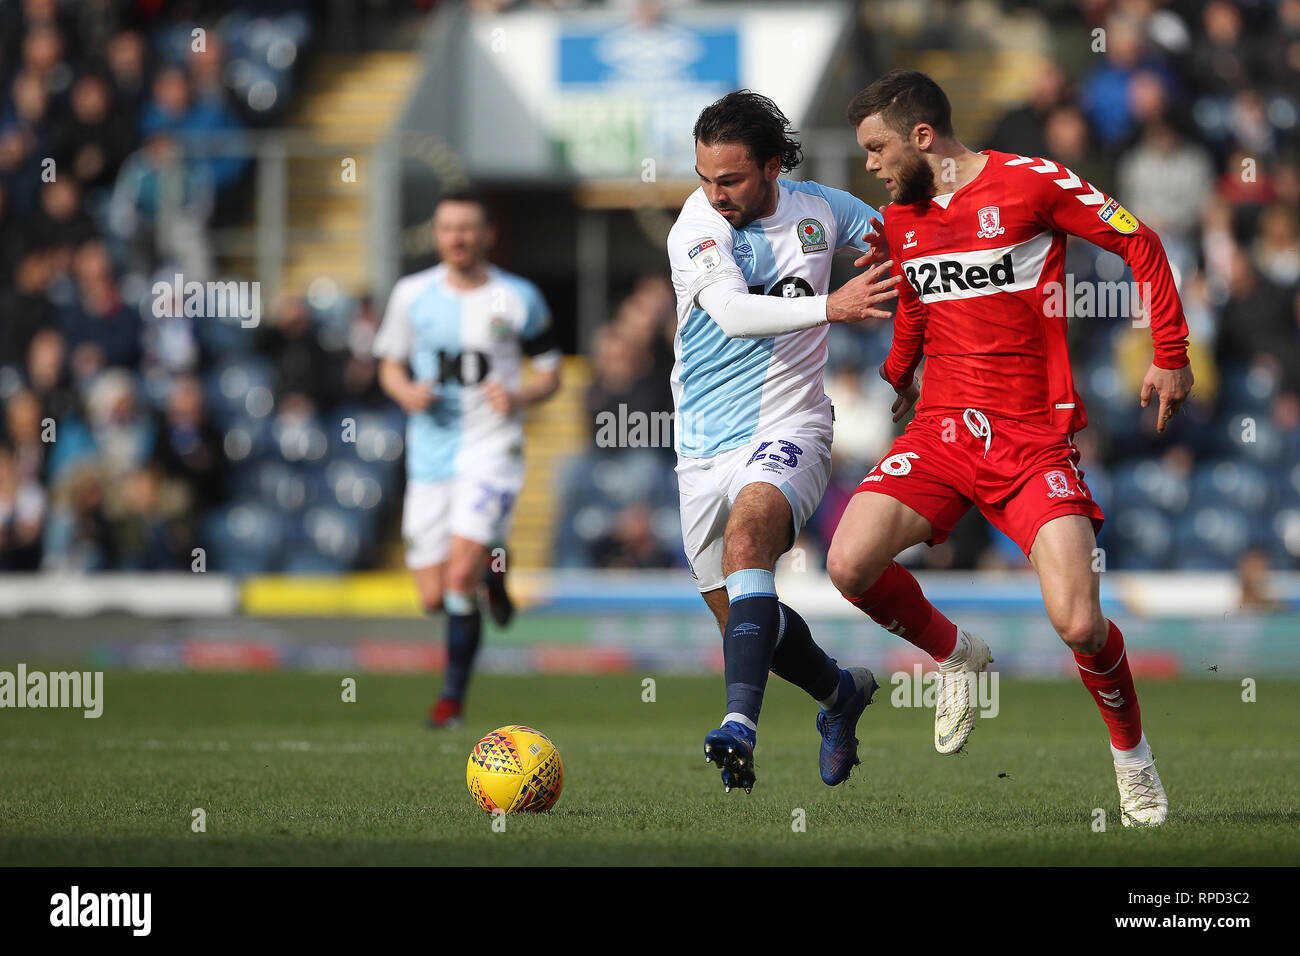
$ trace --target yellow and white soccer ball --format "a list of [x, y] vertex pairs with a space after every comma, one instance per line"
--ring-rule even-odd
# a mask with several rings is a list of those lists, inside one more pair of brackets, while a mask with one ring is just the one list
[[478, 806], [489, 813], [501, 808], [507, 813], [524, 812], [543, 812], [550, 809], [559, 798], [563, 783], [563, 765], [559, 751], [548, 737], [533, 728], [523, 725], [508, 725], [493, 731], [481, 739], [472, 750], [467, 765], [467, 785]]

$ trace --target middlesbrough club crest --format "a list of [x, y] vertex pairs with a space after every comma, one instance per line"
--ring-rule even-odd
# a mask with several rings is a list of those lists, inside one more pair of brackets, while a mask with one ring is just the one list
[[1048, 498], [1063, 498], [1071, 496], [1075, 493], [1069, 486], [1069, 480], [1065, 472], [1057, 470], [1045, 473], [1044, 477], [1048, 487]]
[[977, 234], [977, 238], [994, 238], [1004, 233], [1006, 228], [1000, 225], [1000, 211], [998, 206], [989, 206], [981, 208], [978, 212], [977, 216], [980, 228]]

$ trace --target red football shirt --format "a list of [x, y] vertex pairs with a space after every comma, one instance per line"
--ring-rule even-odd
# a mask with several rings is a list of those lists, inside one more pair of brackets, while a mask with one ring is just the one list
[[1067, 435], [1083, 428], [1087, 420], [1082, 402], [1074, 386], [1066, 343], [1067, 318], [1071, 305], [1064, 276], [1066, 234], [1077, 235], [1120, 256], [1130, 267], [1138, 289], [1147, 291], [1144, 303], [1155, 345], [1155, 364], [1163, 369], [1186, 366], [1187, 327], [1163, 246], [1156, 234], [1114, 201], [1064, 167], [1050, 161], [987, 150], [988, 161], [976, 177], [952, 193], [913, 205], [891, 204], [884, 209], [884, 228], [893, 259], [902, 269], [891, 350], [883, 371], [895, 389], [908, 386], [923, 354], [927, 364], [918, 412], [971, 408], [1046, 425]]

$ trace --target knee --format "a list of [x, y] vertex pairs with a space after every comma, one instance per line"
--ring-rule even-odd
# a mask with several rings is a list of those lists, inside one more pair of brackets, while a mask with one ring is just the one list
[[845, 597], [856, 597], [866, 592], [879, 578], [890, 562], [882, 563], [860, 555], [854, 555], [844, 548], [837, 548], [833, 543], [827, 555], [827, 570], [833, 584]]
[[1064, 643], [1074, 652], [1085, 655], [1094, 655], [1100, 652], [1105, 645], [1108, 629], [1104, 616], [1091, 610], [1087, 610], [1068, 615], [1053, 623]]
[[769, 553], [771, 549], [761, 533], [755, 529], [743, 526], [728, 530], [724, 543], [723, 566], [724, 574], [729, 575], [738, 570], [754, 568], [771, 569], [775, 564], [775, 556]]
[[467, 595], [471, 595], [477, 592], [479, 582], [475, 579], [473, 566], [469, 564], [461, 565], [453, 563], [448, 570], [446, 585], [448, 591]]

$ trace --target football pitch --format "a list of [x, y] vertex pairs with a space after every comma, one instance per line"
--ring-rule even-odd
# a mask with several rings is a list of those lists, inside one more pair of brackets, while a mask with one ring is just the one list
[[[773, 678], [761, 722], [755, 791], [724, 794], [716, 771], [702, 759], [701, 740], [722, 711], [722, 678], [658, 676], [651, 702], [640, 675], [477, 677], [465, 729], [433, 732], [422, 725], [437, 677], [359, 674], [354, 703], [342, 702], [342, 675], [290, 673], [109, 673], [104, 676], [104, 715], [92, 720], [72, 710], [3, 710], [0, 722], [0, 865], [500, 865], [504, 864], [1293, 865], [1300, 861], [1300, 818], [1295, 785], [1300, 776], [1300, 682], [1260, 680], [1256, 702], [1243, 702], [1241, 681], [1227, 676], [1175, 682], [1139, 681], [1145, 725], [1171, 800], [1170, 823], [1156, 831], [1124, 830], [1102, 721], [1077, 682], [1001, 681], [998, 716], [978, 720], [966, 754], [943, 758], [932, 750], [932, 709], [891, 706], [891, 687], [885, 682], [859, 726], [861, 765], [847, 784], [829, 789], [818, 778], [815, 703]], [[467, 754], [480, 735], [508, 723], [528, 723], [550, 736], [563, 752], [564, 792], [552, 813], [504, 817], [504, 829], [474, 805], [464, 783]], [[1105, 811], [1105, 832], [1098, 832], [1096, 807]]]

